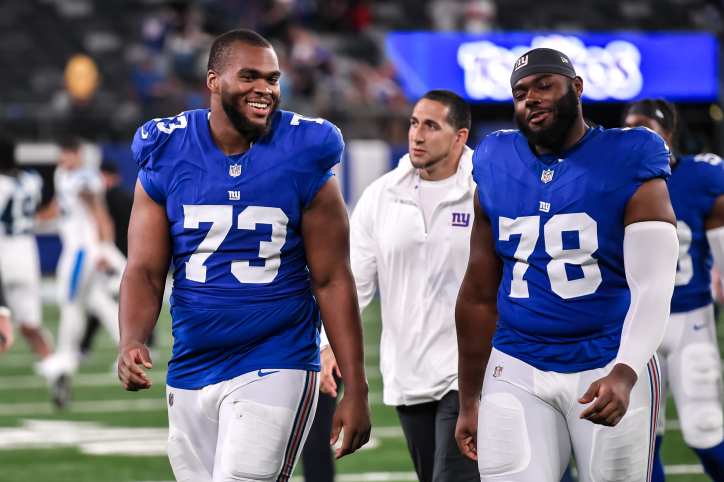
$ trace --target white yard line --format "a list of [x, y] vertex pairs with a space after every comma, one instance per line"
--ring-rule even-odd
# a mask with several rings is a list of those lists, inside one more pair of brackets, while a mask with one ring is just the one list
[[704, 471], [701, 465], [695, 464], [690, 465], [666, 465], [664, 468], [665, 473], [668, 475], [677, 475], [700, 474], [704, 474]]
[[[81, 374], [75, 375], [71, 382], [73, 387], [121, 386], [116, 373], [110, 372]], [[47, 385], [44, 379], [40, 376], [28, 375], [18, 375], [16, 376], [4, 376], [0, 377], [0, 391], [6, 391], [16, 389], [45, 388]], [[151, 371], [149, 374], [152, 380], [158, 383], [164, 383], [166, 376], [166, 371], [155, 372]]]
[[[116, 413], [138, 411], [161, 411], [165, 412], [165, 398], [141, 398], [139, 399], [115, 400], [94, 400], [74, 401], [70, 403], [67, 413]], [[0, 404], [0, 416], [26, 416], [31, 415], [35, 416], [59, 413], [52, 405], [50, 401], [45, 402], [17, 403], [6, 403]]]

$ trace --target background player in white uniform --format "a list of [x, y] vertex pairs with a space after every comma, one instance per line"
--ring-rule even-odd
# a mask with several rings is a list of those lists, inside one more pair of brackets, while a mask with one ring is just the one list
[[[722, 387], [721, 364], [716, 334], [710, 275], [712, 264], [724, 273], [724, 165], [721, 158], [713, 154], [679, 155], [671, 154], [672, 175], [668, 185], [672, 203], [676, 216], [680, 250], [670, 321], [662, 344], [658, 351], [662, 369], [662, 387], [670, 389], [675, 402], [684, 440], [696, 452], [706, 472], [715, 480], [724, 480], [724, 429], [722, 409]], [[646, 99], [629, 104], [624, 112], [624, 122], [627, 127], [644, 126], [656, 131], [675, 151], [678, 117], [675, 106], [662, 99]], [[654, 482], [664, 481], [664, 474], [659, 452], [665, 425], [666, 389], [661, 402], [656, 451]]]
[[11, 313], [7, 305], [2, 288], [2, 276], [0, 272], [0, 353], [7, 351], [14, 343], [13, 328], [11, 322]]
[[55, 199], [59, 213], [58, 223], [63, 247], [57, 270], [58, 297], [60, 308], [60, 321], [56, 353], [42, 363], [40, 369], [43, 374], [55, 383], [54, 400], [60, 407], [67, 401], [69, 376], [76, 372], [80, 359], [80, 343], [85, 329], [86, 311], [95, 315], [99, 318], [115, 342], [119, 340], [118, 321], [118, 306], [108, 286], [105, 271], [123, 271], [124, 258], [113, 244], [113, 225], [103, 200], [103, 184], [98, 170], [85, 165], [81, 153], [81, 144], [75, 139], [66, 139], [61, 144], [61, 150], [55, 175]]
[[582, 115], [581, 102], [583, 83], [566, 55], [553, 49], [533, 49], [518, 59], [510, 76], [518, 131], [499, 131], [486, 137], [475, 150], [473, 175], [478, 186], [468, 268], [461, 287], [456, 308], [459, 354], [460, 415], [456, 435], [462, 451], [477, 461], [483, 482], [558, 482], [573, 449], [581, 481], [641, 482], [649, 479], [659, 391], [654, 353], [664, 334], [674, 282], [678, 244], [665, 178], [670, 174], [668, 150], [660, 137], [645, 129], [618, 130], [587, 127]]
[[50, 354], [51, 349], [48, 337], [42, 327], [42, 312], [40, 292], [40, 270], [37, 245], [33, 235], [34, 217], [42, 196], [42, 178], [36, 172], [18, 170], [15, 160], [15, 144], [3, 138], [0, 142], [0, 269], [3, 273], [3, 287], [12, 315], [13, 321], [19, 325], [20, 332], [40, 359], [46, 358]]

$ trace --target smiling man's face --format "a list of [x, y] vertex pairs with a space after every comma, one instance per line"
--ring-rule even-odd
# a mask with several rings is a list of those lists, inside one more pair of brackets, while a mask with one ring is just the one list
[[563, 143], [568, 132], [579, 114], [580, 104], [580, 95], [577, 89], [575, 80], [559, 74], [538, 74], [528, 76], [521, 79], [516, 83], [512, 90], [514, 102], [515, 120], [518, 127], [532, 144], [542, 146], [552, 150], [557, 151]]
[[230, 49], [221, 72], [217, 72], [219, 93], [222, 107], [231, 123], [240, 134], [249, 139], [256, 139], [268, 132], [273, 114], [278, 107], [280, 98], [279, 78], [281, 74], [276, 54], [272, 48], [248, 45], [238, 41]]

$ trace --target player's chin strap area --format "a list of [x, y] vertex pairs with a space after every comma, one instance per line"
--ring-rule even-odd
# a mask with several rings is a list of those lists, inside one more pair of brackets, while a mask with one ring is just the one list
[[678, 254], [678, 242], [676, 230], [672, 224], [661, 221], [646, 221], [631, 224], [625, 227], [623, 252], [626, 278], [631, 294], [631, 302], [623, 325], [621, 341], [616, 363], [623, 363], [633, 368], [639, 376], [663, 339], [670, 314], [670, 303], [674, 288]]
[[724, 276], [724, 227], [711, 229], [706, 231], [707, 238], [713, 258], [714, 265], [721, 275]]

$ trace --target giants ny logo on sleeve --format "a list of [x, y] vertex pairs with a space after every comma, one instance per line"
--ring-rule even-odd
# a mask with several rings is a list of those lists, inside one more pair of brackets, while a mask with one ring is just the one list
[[470, 214], [468, 213], [452, 212], [452, 226], [461, 227], [468, 227], [470, 219]]

